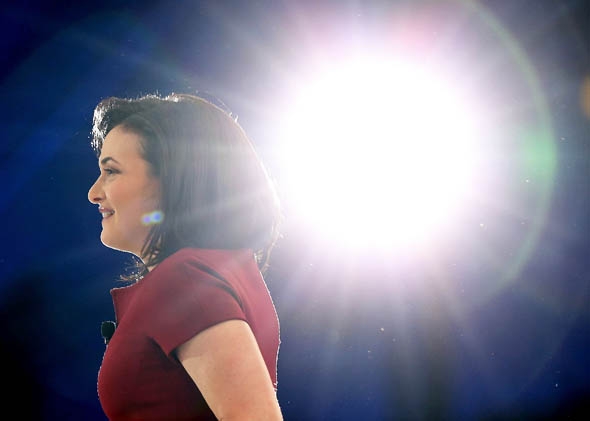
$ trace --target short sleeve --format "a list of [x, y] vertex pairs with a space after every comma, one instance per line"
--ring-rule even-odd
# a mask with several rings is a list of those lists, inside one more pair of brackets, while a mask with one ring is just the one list
[[163, 268], [155, 279], [150, 279], [151, 283], [145, 286], [143, 298], [148, 302], [148, 323], [144, 324], [147, 335], [153, 339], [163, 350], [169, 356], [180, 345], [209, 327], [228, 320], [237, 319], [247, 321], [239, 296], [230, 281], [219, 276], [212, 268], [208, 267], [197, 261], [176, 261]]

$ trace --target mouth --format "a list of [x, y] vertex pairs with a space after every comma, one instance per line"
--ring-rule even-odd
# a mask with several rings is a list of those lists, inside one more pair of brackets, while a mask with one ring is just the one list
[[115, 212], [111, 210], [101, 209], [99, 209], [99, 213], [101, 214], [103, 220], [108, 218], [112, 216]]

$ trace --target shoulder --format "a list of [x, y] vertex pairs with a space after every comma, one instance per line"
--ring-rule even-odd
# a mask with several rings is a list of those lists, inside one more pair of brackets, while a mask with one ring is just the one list
[[167, 287], [184, 285], [187, 280], [204, 282], [227, 283], [233, 284], [233, 280], [246, 278], [257, 277], [259, 273], [253, 251], [246, 249], [233, 250], [227, 249], [209, 249], [183, 248], [166, 258], [141, 281], [145, 292]]
[[237, 270], [257, 270], [257, 267], [253, 251], [248, 249], [211, 249], [183, 248], [163, 260], [154, 270], [154, 275], [161, 273], [185, 273], [204, 272], [214, 276], [220, 276], [218, 272], [234, 272]]

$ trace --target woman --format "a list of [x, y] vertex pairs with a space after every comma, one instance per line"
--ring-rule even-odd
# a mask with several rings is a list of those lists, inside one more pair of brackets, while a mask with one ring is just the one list
[[92, 145], [98, 156], [100, 175], [87, 194], [90, 202], [97, 205], [102, 216], [101, 242], [108, 247], [133, 254], [139, 258], [132, 285], [111, 290], [117, 323], [115, 332], [108, 343], [98, 377], [99, 398], [106, 415], [113, 420], [281, 420], [282, 416], [276, 396], [276, 371], [279, 342], [279, 324], [273, 303], [262, 276], [278, 233], [279, 207], [275, 191], [266, 172], [244, 132], [233, 118], [212, 103], [195, 96], [174, 94], [164, 98], [150, 95], [136, 99], [109, 98], [99, 103], [94, 112]]

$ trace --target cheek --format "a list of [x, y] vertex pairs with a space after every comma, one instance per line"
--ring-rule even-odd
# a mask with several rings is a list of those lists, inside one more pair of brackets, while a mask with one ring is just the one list
[[145, 197], [149, 198], [148, 199], [149, 206], [153, 208], [153, 209], [157, 209], [160, 205], [161, 201], [161, 194], [160, 185], [159, 181], [155, 181], [149, 185], [148, 191]]
[[151, 227], [150, 222], [154, 219], [153, 213], [159, 210], [159, 200], [155, 197], [145, 198], [147, 197], [141, 197], [127, 208], [122, 214], [121, 223], [136, 234], [144, 235], [148, 233]]
[[111, 190], [111, 203], [116, 209], [115, 217], [120, 229], [131, 230], [135, 232], [148, 231], [150, 227], [145, 225], [143, 221], [143, 216], [158, 210], [160, 201], [159, 186], [149, 184], [141, 186], [118, 186]]
[[158, 190], [151, 188], [147, 192], [142, 202], [142, 209], [143, 215], [155, 213], [153, 212], [157, 211], [161, 211], [160, 205], [161, 201], [160, 195]]

